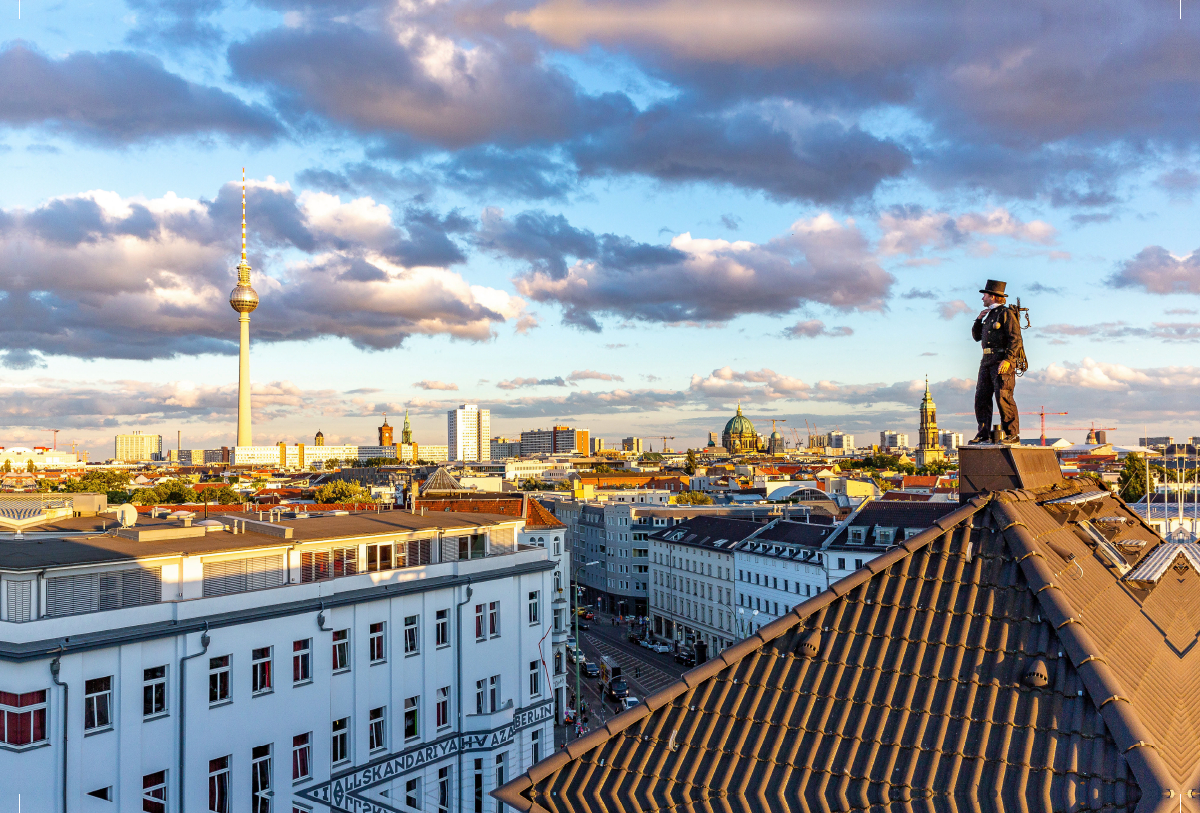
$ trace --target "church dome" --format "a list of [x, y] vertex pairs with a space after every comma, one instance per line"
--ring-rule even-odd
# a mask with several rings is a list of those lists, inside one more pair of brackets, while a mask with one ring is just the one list
[[755, 430], [751, 422], [743, 415], [739, 404], [737, 410], [737, 414], [727, 423], [724, 432], [730, 435], [744, 435], [753, 434]]

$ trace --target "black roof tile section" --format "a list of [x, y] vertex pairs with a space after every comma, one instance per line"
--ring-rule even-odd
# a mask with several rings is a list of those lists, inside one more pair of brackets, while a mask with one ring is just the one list
[[[1117, 497], [1085, 495], [1088, 486], [1060, 480], [1033, 490], [981, 494], [786, 615], [644, 701], [644, 707], [618, 717], [494, 793], [520, 810], [587, 811], [908, 811], [1200, 811], [1200, 712], [1195, 701], [1199, 682], [1200, 576], [1180, 560], [1156, 585], [1126, 583], [1121, 572], [1164, 544]], [[1049, 501], [1084, 496], [1084, 503]]]
[[714, 547], [720, 541], [720, 548], [726, 548], [764, 529], [764, 523], [749, 520], [710, 516], [701, 516], [689, 519], [650, 535], [649, 539], [706, 547]]
[[772, 524], [755, 537], [756, 540], [814, 548], [822, 547], [834, 532], [835, 526], [823, 523], [817, 524], [812, 524], [790, 520], [781, 520]]

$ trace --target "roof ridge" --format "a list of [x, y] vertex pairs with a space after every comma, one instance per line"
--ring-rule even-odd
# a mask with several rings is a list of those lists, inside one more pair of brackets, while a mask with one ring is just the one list
[[1162, 806], [1154, 800], [1170, 799], [1176, 794], [1172, 775], [1128, 694], [1115, 675], [1064, 591], [1053, 582], [1054, 574], [1036, 543], [1036, 538], [1011, 506], [1015, 501], [1031, 501], [1036, 498], [1029, 492], [1030, 500], [996, 501], [990, 510], [999, 522], [999, 531], [1008, 542], [1039, 605], [1052, 625], [1058, 638], [1134, 774], [1150, 811]]

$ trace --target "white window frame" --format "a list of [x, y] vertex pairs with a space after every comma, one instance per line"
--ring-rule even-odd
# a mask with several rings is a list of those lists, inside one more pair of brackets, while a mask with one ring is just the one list
[[227, 755], [209, 761], [208, 788], [209, 803], [208, 810], [212, 813], [231, 813], [232, 806], [231, 755]]
[[[293, 663], [293, 685], [297, 686], [311, 683], [313, 679], [312, 660], [312, 638], [293, 641], [292, 659]], [[297, 677], [299, 671], [301, 676]]]
[[272, 813], [274, 792], [272, 787], [273, 771], [273, 747], [270, 743], [252, 748], [251, 777], [251, 813]]
[[420, 655], [420, 615], [416, 614], [404, 617], [404, 651], [405, 657]]
[[[232, 656], [228, 654], [221, 656], [214, 656], [209, 659], [209, 706], [215, 706], [232, 702], [232, 693], [231, 672]], [[217, 692], [214, 698], [214, 688]]]
[[332, 671], [336, 674], [350, 671], [351, 665], [349, 645], [350, 645], [350, 629], [335, 630], [332, 634]]
[[380, 621], [369, 624], [369, 660], [372, 665], [385, 663], [387, 659], [386, 632], [386, 621]]
[[[169, 690], [168, 686], [169, 666], [165, 664], [147, 669], [143, 669], [143, 720], [149, 720], [164, 716], [169, 713]], [[157, 669], [162, 669], [162, 676], [147, 677], [147, 673]], [[150, 711], [146, 711], [147, 699], [150, 700]], [[158, 705], [161, 699], [161, 706]]]
[[[420, 722], [420, 695], [408, 697], [404, 699], [404, 716], [403, 720], [404, 728], [404, 740], [409, 741], [416, 740], [420, 738], [421, 727]], [[412, 733], [409, 733], [410, 725], [411, 721]]]
[[[299, 782], [307, 780], [312, 777], [312, 731], [297, 735], [292, 737], [292, 770], [293, 782]], [[297, 772], [302, 764], [306, 771], [301, 775]]]
[[534, 591], [529, 591], [528, 598], [528, 612], [529, 624], [532, 626], [540, 624], [540, 590]]
[[273, 646], [267, 646], [253, 649], [251, 666], [252, 672], [252, 697], [273, 692]]
[[350, 758], [350, 717], [345, 717], [332, 721], [331, 726], [331, 765], [338, 765], [348, 762]]
[[449, 609], [436, 610], [435, 621], [435, 647], [440, 648], [450, 646], [449, 629]]
[[[167, 770], [162, 770], [143, 775], [141, 798], [143, 811], [153, 810], [157, 813], [166, 813], [169, 794], [168, 789], [169, 774]], [[149, 781], [161, 774], [161, 781]]]
[[375, 752], [387, 749], [386, 705], [370, 710], [368, 722], [369, 728], [369, 751]]
[[[96, 732], [110, 729], [114, 726], [113, 691], [113, 675], [85, 680], [84, 719], [84, 732]], [[105, 680], [103, 689], [95, 688], [89, 689], [87, 684], [94, 684]]]
[[450, 686], [438, 688], [436, 693], [435, 718], [436, 728], [440, 730], [449, 727], [451, 723], [450, 716]]

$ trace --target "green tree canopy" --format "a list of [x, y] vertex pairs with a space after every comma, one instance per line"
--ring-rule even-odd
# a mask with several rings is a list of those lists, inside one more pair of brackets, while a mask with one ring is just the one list
[[675, 504], [706, 505], [713, 505], [713, 500], [709, 495], [696, 491], [685, 491], [672, 497], [671, 502]]
[[689, 449], [687, 452], [687, 456], [684, 471], [689, 475], [695, 475], [698, 469], [698, 461], [695, 449]]
[[346, 481], [338, 480], [324, 484], [317, 489], [314, 496], [315, 501], [320, 504], [351, 503], [365, 502], [370, 498], [367, 490], [357, 481]]
[[1130, 454], [1126, 459], [1118, 480], [1118, 494], [1128, 502], [1135, 502], [1142, 499], [1147, 494], [1146, 467], [1146, 462], [1141, 458]]
[[200, 502], [199, 496], [188, 481], [178, 479], [165, 480], [152, 488], [143, 488], [135, 490], [130, 500], [134, 505], [175, 505]]
[[245, 498], [226, 483], [219, 487], [207, 488], [199, 492], [199, 501], [211, 504], [228, 505], [240, 504], [245, 502]]

